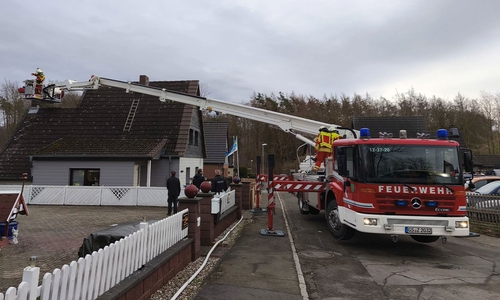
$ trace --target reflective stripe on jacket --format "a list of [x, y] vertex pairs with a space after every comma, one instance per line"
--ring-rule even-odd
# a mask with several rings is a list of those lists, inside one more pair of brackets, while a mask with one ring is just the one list
[[319, 133], [316, 139], [316, 147], [315, 145], [316, 150], [327, 148], [325, 149], [331, 149], [332, 147], [332, 137], [330, 133], [322, 131], [322, 132]]

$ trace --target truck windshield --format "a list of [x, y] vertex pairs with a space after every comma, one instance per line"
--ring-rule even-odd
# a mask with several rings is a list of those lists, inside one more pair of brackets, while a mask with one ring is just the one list
[[360, 145], [360, 153], [363, 158], [364, 174], [365, 182], [371, 183], [436, 184], [450, 184], [452, 185], [463, 184], [461, 177], [460, 165], [458, 155], [458, 149], [455, 147], [433, 146], [397, 145], [389, 144], [379, 144], [377, 145]]

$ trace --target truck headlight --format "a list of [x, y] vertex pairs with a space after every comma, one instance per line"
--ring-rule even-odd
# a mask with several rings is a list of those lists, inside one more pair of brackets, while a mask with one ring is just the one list
[[468, 228], [468, 221], [456, 221], [455, 224], [455, 228]]
[[364, 218], [364, 225], [369, 226], [376, 226], [378, 222], [377, 218]]

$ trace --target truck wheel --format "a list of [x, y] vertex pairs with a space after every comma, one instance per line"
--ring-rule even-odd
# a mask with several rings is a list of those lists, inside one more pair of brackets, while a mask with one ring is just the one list
[[355, 230], [345, 224], [341, 223], [340, 217], [339, 215], [337, 203], [334, 201], [330, 201], [327, 207], [326, 214], [327, 226], [334, 238], [341, 240], [348, 240], [352, 238], [355, 232]]
[[425, 236], [415, 235], [411, 235], [411, 236], [415, 241], [423, 243], [431, 243], [436, 241], [441, 237], [437, 236]]
[[299, 208], [301, 214], [309, 214], [309, 208], [308, 204], [303, 202], [303, 195], [302, 193], [298, 193], [297, 196], [298, 200], [298, 204]]

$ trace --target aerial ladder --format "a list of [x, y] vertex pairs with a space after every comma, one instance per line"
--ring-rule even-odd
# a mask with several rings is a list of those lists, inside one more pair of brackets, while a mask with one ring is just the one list
[[303, 134], [316, 136], [319, 128], [323, 126], [336, 128], [340, 135], [350, 138], [357, 138], [358, 132], [354, 130], [337, 125], [303, 118], [295, 116], [239, 104], [192, 95], [160, 88], [143, 85], [137, 83], [121, 81], [96, 76], [92, 76], [89, 81], [80, 81], [66, 80], [62, 82], [50, 84], [43, 88], [43, 94], [36, 97], [32, 95], [26, 94], [27, 99], [39, 100], [56, 103], [60, 102], [58, 94], [62, 90], [72, 91], [90, 89], [97, 89], [102, 86], [124, 89], [126, 93], [135, 92], [158, 97], [161, 102], [172, 101], [197, 106], [202, 110], [212, 111], [244, 118], [265, 123], [279, 127], [284, 131], [293, 135], [298, 139], [310, 145], [314, 146], [315, 142]]

